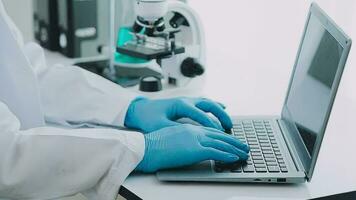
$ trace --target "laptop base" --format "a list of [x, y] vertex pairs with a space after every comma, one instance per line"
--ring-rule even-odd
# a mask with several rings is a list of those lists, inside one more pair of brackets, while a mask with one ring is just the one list
[[[263, 173], [256, 172], [250, 172], [242, 170], [237, 173], [231, 172], [228, 168], [227, 170], [217, 171], [215, 161], [207, 161], [191, 166], [177, 169], [165, 170], [158, 172], [157, 176], [160, 181], [178, 181], [201, 182], [235, 182], [258, 183], [302, 183], [306, 181], [305, 174], [302, 170], [298, 170], [287, 147], [278, 124], [278, 117], [270, 116], [272, 117], [232, 117], [234, 125], [233, 135], [237, 137], [237, 132], [236, 125], [248, 121], [270, 121], [273, 129], [273, 134], [275, 139], [278, 143], [279, 149], [282, 152], [285, 163], [288, 167], [288, 172], [271, 172], [267, 171]], [[254, 160], [249, 162], [253, 164]]]

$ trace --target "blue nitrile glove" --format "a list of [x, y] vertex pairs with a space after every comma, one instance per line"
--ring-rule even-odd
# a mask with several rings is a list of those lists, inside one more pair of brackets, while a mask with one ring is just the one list
[[145, 139], [145, 154], [143, 159], [139, 164], [135, 170], [148, 173], [156, 172], [157, 170], [171, 168], [186, 166], [208, 160], [214, 160], [229, 163], [248, 159], [249, 147], [241, 142], [237, 139], [220, 131], [215, 129], [185, 124], [183, 125], [169, 127], [144, 135]]
[[[183, 118], [188, 118], [204, 126], [221, 130], [230, 130], [232, 127], [232, 121], [228, 114], [224, 111], [224, 107], [222, 105], [205, 98], [189, 98], [184, 97], [180, 98], [167, 99], [155, 100], [151, 100], [143, 98], [138, 98], [131, 103], [127, 112], [125, 120], [125, 126], [130, 128], [142, 130], [147, 133], [161, 129], [166, 127], [180, 125], [176, 120]], [[208, 115], [207, 113], [212, 113], [221, 122], [218, 122]]]

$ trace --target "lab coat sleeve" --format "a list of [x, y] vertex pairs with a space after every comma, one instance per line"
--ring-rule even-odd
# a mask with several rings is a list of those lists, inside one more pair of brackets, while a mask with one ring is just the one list
[[0, 102], [0, 199], [55, 199], [75, 194], [81, 192], [87, 196], [90, 200], [111, 200], [115, 199], [120, 186], [128, 175], [136, 166], [142, 158], [144, 149], [144, 140], [142, 134], [134, 132], [126, 132], [109, 129], [80, 129], [70, 130], [44, 127], [21, 131], [19, 121], [11, 112], [6, 105]]
[[47, 67], [43, 49], [38, 45], [34, 43], [29, 43], [24, 47], [24, 51], [38, 77], [42, 104], [46, 119], [53, 122], [59, 122], [62, 124], [68, 121], [75, 122], [91, 122], [103, 124], [123, 126], [127, 110], [132, 100], [136, 98], [137, 94], [131, 92], [99, 76], [81, 68], [74, 66], [70, 66], [56, 65], [51, 67]]

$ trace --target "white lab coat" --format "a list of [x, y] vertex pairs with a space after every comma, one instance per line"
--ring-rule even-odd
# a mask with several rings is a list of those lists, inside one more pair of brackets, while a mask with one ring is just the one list
[[[128, 175], [142, 159], [144, 152], [144, 139], [141, 133], [103, 128], [72, 129], [69, 122], [102, 124], [123, 126], [127, 109], [130, 103], [137, 96], [98, 76], [74, 66], [59, 66], [47, 67], [42, 48], [33, 43], [24, 45], [21, 34], [6, 13], [0, 0], [0, 199], [56, 199], [81, 192], [90, 199], [101, 200], [111, 200], [115, 199], [120, 186]], [[66, 125], [68, 128], [56, 128], [46, 125], [44, 121]]]

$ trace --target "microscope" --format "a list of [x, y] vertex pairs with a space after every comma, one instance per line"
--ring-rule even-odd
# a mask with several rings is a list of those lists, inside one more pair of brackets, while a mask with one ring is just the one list
[[[177, 87], [183, 87], [189, 84], [191, 80], [204, 74], [205, 70], [205, 38], [202, 24], [196, 12], [185, 2], [176, 0], [135, 0], [135, 12], [137, 17], [131, 29], [133, 39], [116, 48], [118, 53], [140, 59], [154, 61], [160, 66], [163, 79], [168, 84]], [[144, 85], [143, 89], [152, 90], [152, 91], [159, 90], [159, 88], [151, 88]], [[152, 77], [148, 78], [152, 81]]]

